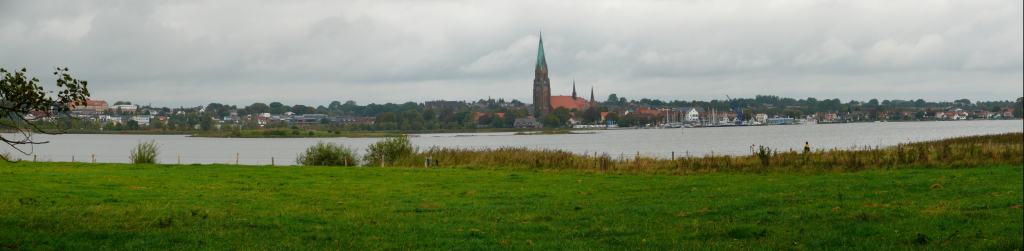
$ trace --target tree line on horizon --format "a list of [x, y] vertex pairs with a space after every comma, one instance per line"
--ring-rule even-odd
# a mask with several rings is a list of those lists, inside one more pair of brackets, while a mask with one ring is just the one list
[[[491, 99], [481, 99], [476, 101], [439, 101], [392, 103], [360, 105], [354, 101], [333, 101], [326, 105], [312, 106], [299, 104], [289, 105], [279, 102], [258, 102], [244, 106], [211, 103], [204, 106], [185, 108], [151, 107], [143, 106], [141, 110], [149, 110], [159, 115], [168, 115], [168, 123], [156, 127], [166, 130], [192, 130], [198, 125], [201, 130], [211, 130], [219, 119], [232, 116], [242, 118], [264, 114], [282, 115], [288, 113], [296, 115], [321, 114], [331, 117], [345, 116], [354, 117], [373, 117], [373, 125], [329, 125], [330, 121], [325, 120], [322, 127], [341, 130], [429, 130], [495, 128], [512, 128], [516, 119], [531, 116], [527, 104], [517, 100]], [[752, 114], [763, 113], [774, 116], [798, 118], [820, 112], [833, 113], [863, 112], [868, 114], [889, 111], [913, 111], [918, 114], [930, 110], [962, 109], [971, 111], [982, 110], [996, 113], [1013, 108], [1014, 117], [1020, 117], [1022, 97], [1012, 101], [972, 101], [968, 99], [958, 99], [953, 101], [897, 100], [885, 100], [871, 99], [867, 101], [811, 98], [799, 99], [769, 95], [758, 95], [753, 98], [739, 98], [731, 100], [689, 101], [678, 100], [668, 101], [644, 98], [637, 100], [610, 94], [607, 99], [584, 111], [556, 109], [549, 115], [536, 119], [547, 127], [562, 127], [571, 119], [587, 124], [599, 122], [601, 112], [609, 112], [607, 119], [614, 121], [620, 126], [631, 126], [642, 125], [660, 119], [637, 114], [623, 115], [623, 111], [634, 111], [640, 108], [673, 108], [692, 107], [703, 110], [731, 111], [734, 103], [750, 118]], [[258, 128], [241, 122], [241, 128]], [[126, 124], [123, 129], [139, 129]], [[271, 127], [284, 127], [288, 125], [274, 125]], [[130, 103], [125, 100], [117, 103]], [[916, 119], [912, 117], [903, 120]]]

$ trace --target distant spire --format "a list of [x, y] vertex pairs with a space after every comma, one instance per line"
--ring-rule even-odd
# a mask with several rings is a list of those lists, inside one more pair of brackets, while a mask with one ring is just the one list
[[590, 90], [591, 91], [590, 96], [590, 101], [591, 103], [595, 103], [594, 92], [594, 90], [593, 85]]
[[572, 98], [575, 100], [577, 97], [577, 95], [575, 83], [575, 79], [573, 77], [572, 84]]

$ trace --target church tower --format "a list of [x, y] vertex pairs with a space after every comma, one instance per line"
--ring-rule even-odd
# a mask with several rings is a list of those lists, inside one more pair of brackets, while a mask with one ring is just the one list
[[535, 117], [540, 118], [551, 112], [552, 108], [551, 104], [550, 83], [548, 76], [548, 68], [547, 66], [544, 52], [542, 35], [540, 35], [536, 65], [535, 70], [535, 77], [533, 85], [533, 112]]

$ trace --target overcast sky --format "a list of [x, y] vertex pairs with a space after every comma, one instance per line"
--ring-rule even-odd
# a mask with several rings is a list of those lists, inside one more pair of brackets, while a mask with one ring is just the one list
[[336, 100], [366, 103], [493, 98], [519, 99], [530, 104], [538, 34], [542, 29], [554, 96], [570, 94], [572, 77], [583, 94], [593, 86], [600, 100], [612, 92], [630, 98], [705, 100], [768, 94], [799, 98], [882, 99], [981, 100], [1011, 100], [1024, 94], [1024, 54], [1022, 1], [623, 1], [99, 1], [0, 0], [0, 67], [9, 69], [25, 67], [48, 83], [54, 82], [49, 73], [57, 65], [71, 67], [75, 76], [88, 80], [94, 98], [165, 106], [196, 105], [217, 102], [238, 105], [274, 101], [317, 105]]

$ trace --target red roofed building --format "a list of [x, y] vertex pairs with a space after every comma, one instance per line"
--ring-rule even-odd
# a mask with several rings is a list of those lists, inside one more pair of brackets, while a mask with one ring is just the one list
[[553, 109], [564, 108], [571, 110], [584, 111], [589, 107], [589, 103], [585, 99], [581, 98], [575, 98], [571, 96], [551, 96], [551, 105]]
[[[488, 113], [480, 112], [474, 112], [473, 117], [473, 121], [479, 121], [481, 117], [488, 116]], [[505, 113], [501, 112], [497, 112], [492, 114], [492, 119], [504, 119], [504, 117]]]
[[636, 110], [636, 113], [639, 114], [647, 116], [653, 116], [655, 117], [660, 116], [664, 113], [656, 109], [653, 109], [645, 107], [641, 107]]
[[74, 111], [83, 112], [89, 112], [98, 114], [104, 112], [108, 107], [108, 103], [103, 100], [95, 100], [89, 99], [82, 103], [78, 104], [72, 107]]
[[474, 112], [473, 115], [473, 121], [479, 121], [480, 118], [486, 115], [486, 113], [482, 112]]
[[576, 88], [575, 84], [575, 80], [573, 80], [572, 87], [572, 96], [550, 96], [550, 102], [552, 109], [565, 108], [571, 110], [583, 111], [589, 108], [591, 104], [594, 104], [593, 89], [591, 89], [591, 100], [589, 101], [581, 97], [577, 96]]

